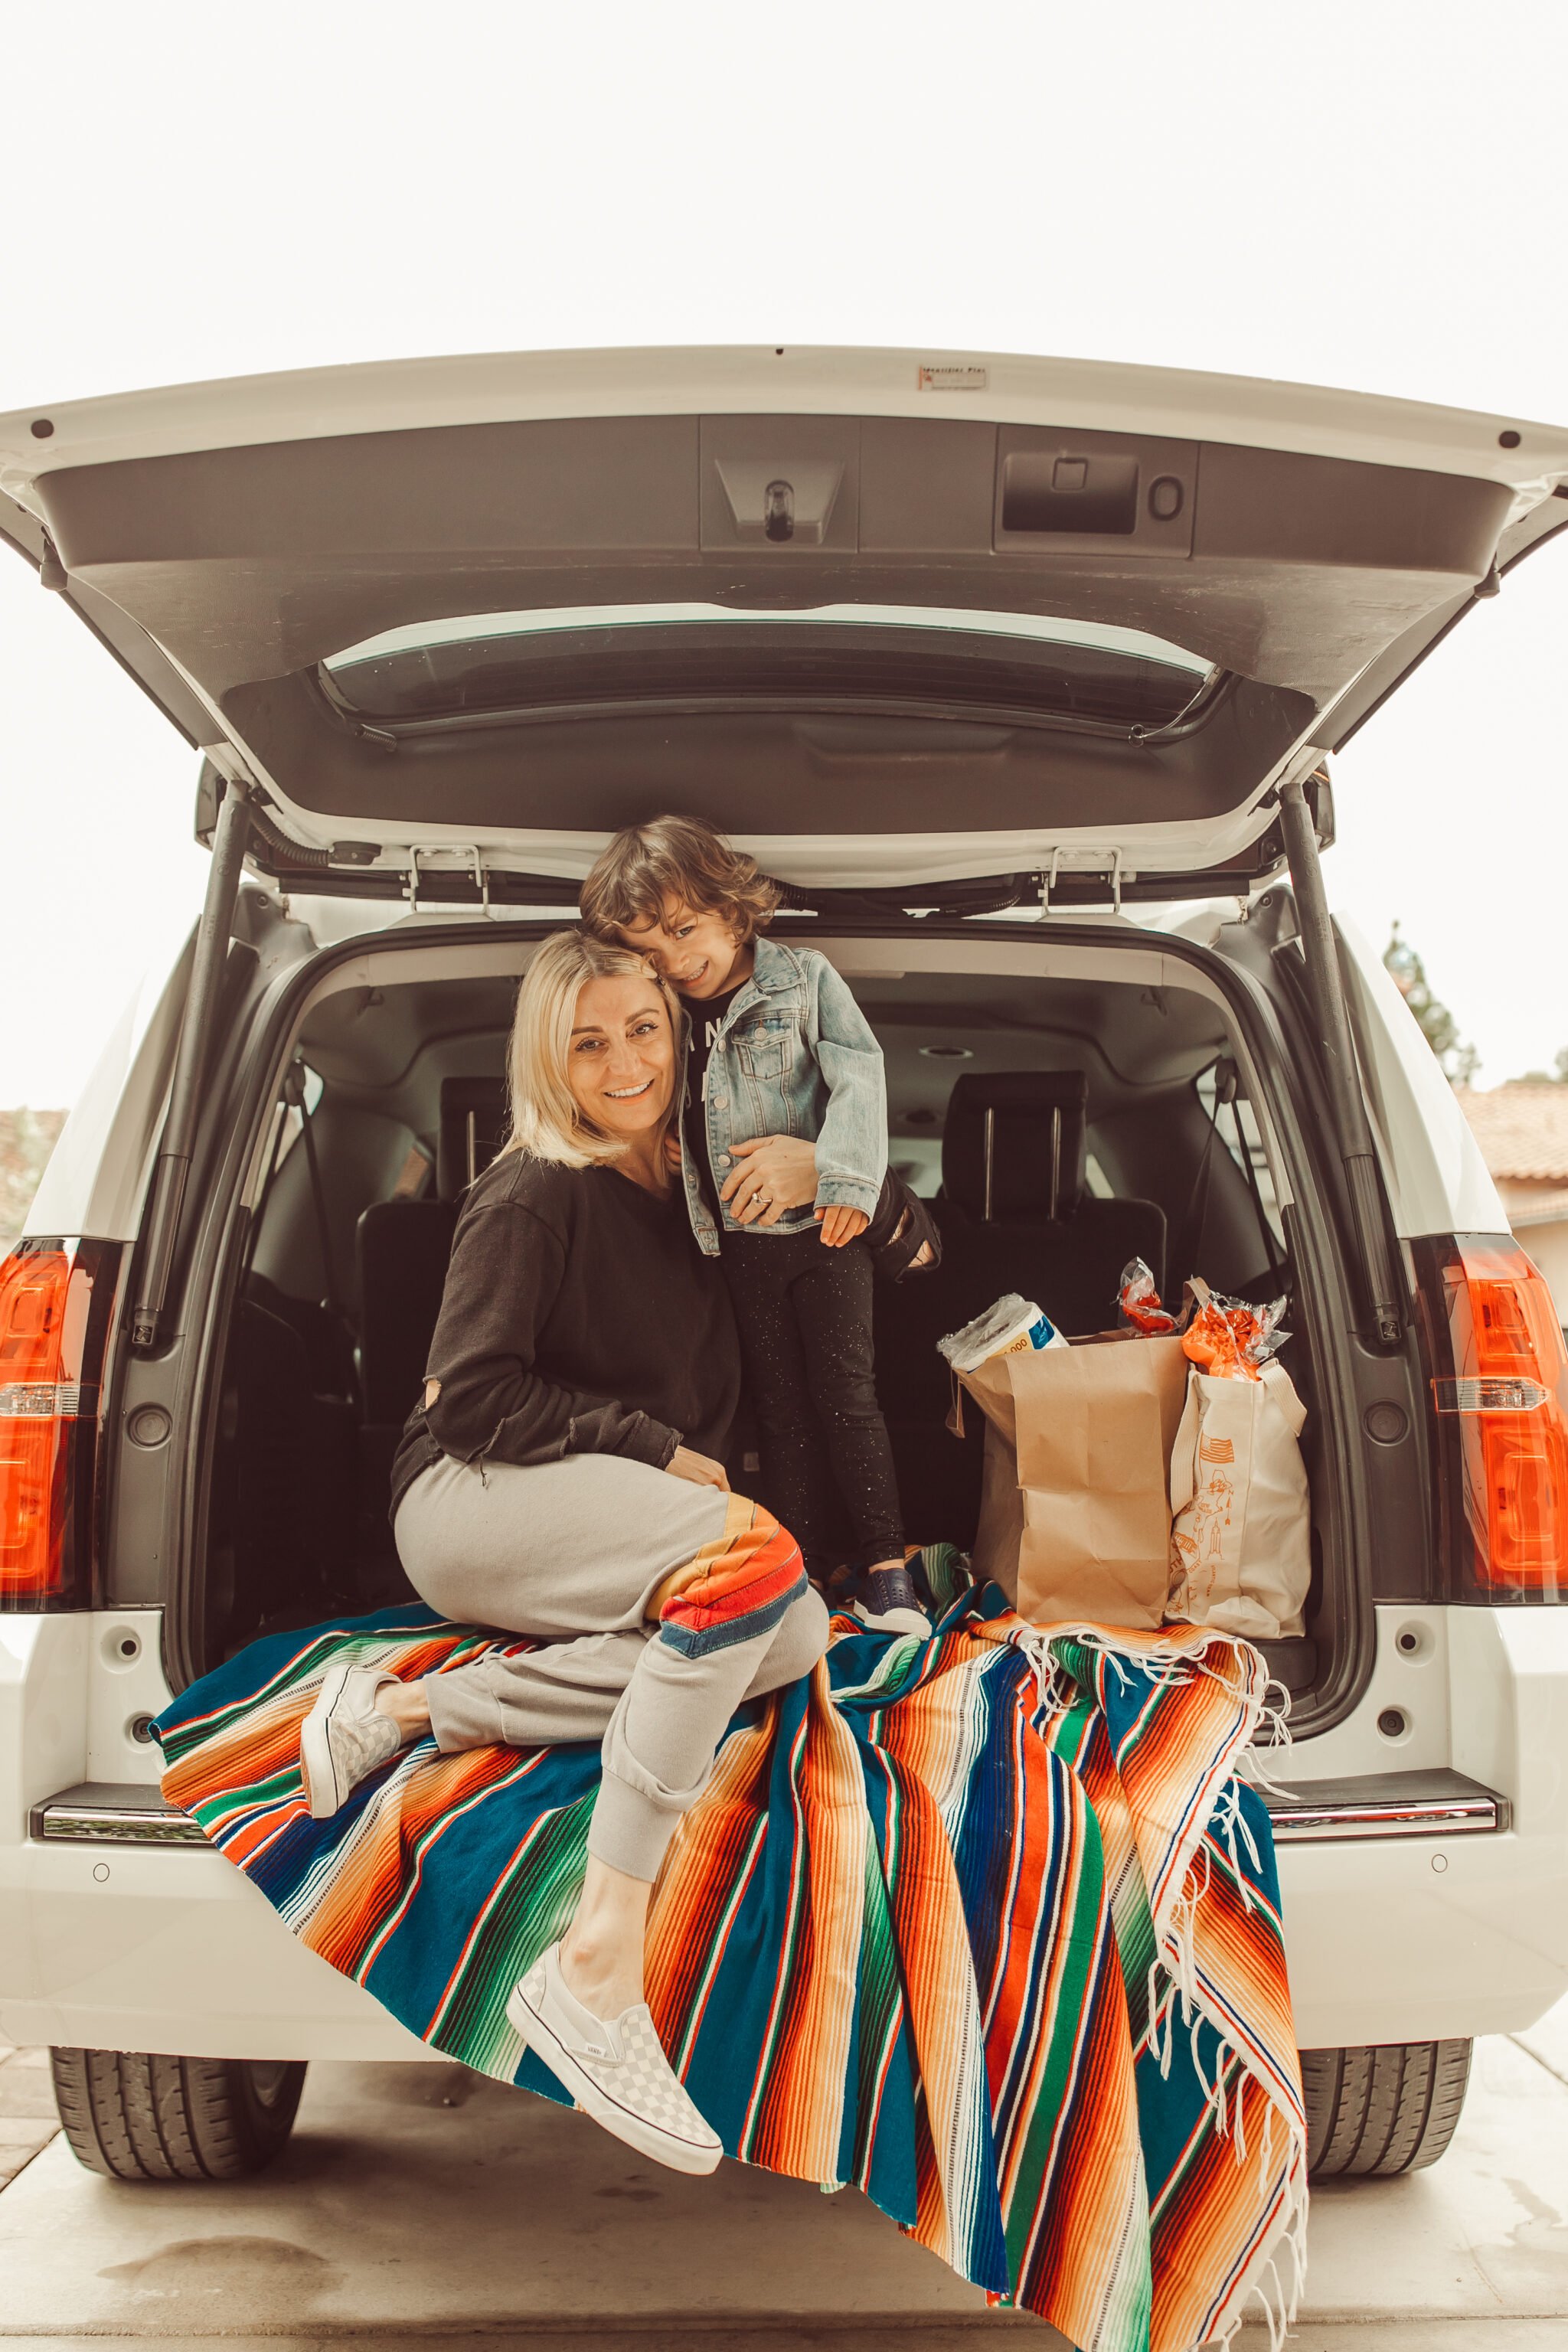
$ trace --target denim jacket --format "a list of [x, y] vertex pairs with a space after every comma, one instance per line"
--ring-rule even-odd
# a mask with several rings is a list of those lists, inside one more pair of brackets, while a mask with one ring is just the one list
[[[763, 935], [756, 940], [754, 973], [736, 997], [713, 1045], [705, 1077], [705, 1118], [714, 1183], [721, 1188], [731, 1170], [730, 1150], [734, 1142], [775, 1134], [801, 1137], [816, 1144], [818, 1179], [815, 1207], [844, 1205], [874, 1213], [886, 1171], [888, 1146], [886, 1092], [882, 1054], [847, 983], [818, 950], [784, 946]], [[691, 1225], [703, 1254], [718, 1255], [721, 1240], [681, 1125], [682, 1175]], [[773, 1226], [742, 1228], [721, 1200], [723, 1230], [785, 1234], [813, 1228], [813, 1205], [788, 1210]]]

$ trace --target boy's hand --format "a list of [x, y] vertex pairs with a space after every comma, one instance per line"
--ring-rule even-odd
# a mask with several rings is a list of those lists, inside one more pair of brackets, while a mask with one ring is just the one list
[[836, 1205], [815, 1213], [821, 1225], [821, 1242], [827, 1247], [840, 1247], [855, 1240], [865, 1231], [869, 1222], [868, 1214], [862, 1210], [844, 1205]]

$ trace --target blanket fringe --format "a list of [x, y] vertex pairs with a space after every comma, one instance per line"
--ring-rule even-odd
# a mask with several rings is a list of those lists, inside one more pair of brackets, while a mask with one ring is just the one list
[[[1276, 1778], [1271, 1766], [1264, 1761], [1265, 1756], [1287, 1752], [1294, 1744], [1289, 1722], [1291, 1702], [1290, 1692], [1279, 1679], [1269, 1677], [1264, 1685], [1258, 1719], [1246, 1752], [1249, 1782], [1272, 1793], [1288, 1796], [1292, 1793], [1289, 1784]], [[1266, 1725], [1270, 1735], [1266, 1748], [1259, 1744], [1257, 1733]], [[1271, 1695], [1279, 1692], [1278, 1702]]]
[[[1249, 2284], [1247, 2293], [1236, 2315], [1226, 2322], [1218, 2342], [1228, 2347], [1252, 2314], [1254, 2305], [1261, 2306], [1261, 2315], [1268, 2332], [1269, 2352], [1285, 2352], [1289, 2335], [1297, 2319], [1306, 2276], [1308, 2199], [1304, 2176], [1287, 2184], [1288, 2212], [1269, 2254]], [[1289, 2258], [1289, 2284], [1281, 2276], [1280, 2261]]]
[[1148, 2050], [1164, 2079], [1170, 2078], [1178, 2002], [1189, 2039], [1192, 2064], [1218, 2137], [1230, 2139], [1237, 2165], [1247, 2163], [1244, 2088], [1249, 2080], [1264, 2094], [1264, 2121], [1257, 2149], [1258, 2193], [1266, 2198], [1280, 2164], [1281, 2218], [1263, 2253], [1241, 2273], [1226, 2299], [1213, 2342], [1229, 2347], [1255, 2305], [1260, 2305], [1271, 2352], [1283, 2352], [1305, 2282], [1308, 2189], [1304, 2147], [1293, 2148], [1269, 2084], [1254, 2068], [1246, 2050], [1219, 2031], [1211, 2080], [1202, 2063], [1200, 2034], [1205, 2017], [1196, 1963], [1196, 1920], [1212, 1886], [1212, 1837], [1227, 1854], [1243, 1906], [1249, 1914], [1257, 1908], [1241, 1854], [1258, 1870], [1258, 1844], [1242, 1810], [1238, 1769], [1245, 1757], [1247, 1782], [1278, 1793], [1289, 1793], [1262, 1759], [1289, 1748], [1289, 1692], [1268, 1673], [1259, 1652], [1237, 1637], [1215, 1633], [1204, 1654], [1157, 1650], [1158, 1635], [1131, 1635], [1119, 1643], [1113, 1633], [1098, 1625], [1022, 1626], [1011, 1638], [1033, 1667], [1040, 1698], [1037, 1719], [1043, 1725], [1075, 1703], [1077, 1685], [1054, 1655], [1052, 1643], [1064, 1638], [1100, 1653], [1122, 1688], [1129, 1680], [1125, 1658], [1159, 1687], [1174, 1687], [1204, 1676], [1218, 1684], [1238, 1710], [1242, 1722], [1208, 1821], [1195, 1823], [1186, 1853], [1177, 1854], [1168, 1885], [1175, 1889], [1154, 1918], [1156, 1954], [1147, 1976]]

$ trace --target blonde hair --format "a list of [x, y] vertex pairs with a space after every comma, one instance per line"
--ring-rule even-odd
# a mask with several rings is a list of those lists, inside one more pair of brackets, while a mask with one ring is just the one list
[[584, 1118], [570, 1088], [568, 1063], [574, 1016], [583, 985], [595, 979], [634, 976], [647, 979], [666, 1008], [677, 1043], [681, 1029], [668, 987], [646, 957], [575, 928], [551, 934], [532, 957], [520, 989], [508, 1050], [510, 1129], [502, 1151], [525, 1150], [539, 1160], [574, 1168], [610, 1163], [623, 1155], [626, 1145], [603, 1134]]
[[770, 922], [781, 898], [779, 886], [761, 874], [756, 858], [733, 849], [723, 835], [699, 819], [668, 815], [619, 831], [595, 862], [579, 897], [584, 921], [596, 937], [610, 939], [625, 929], [658, 925], [668, 898], [680, 899], [694, 912], [717, 913], [731, 925], [739, 945], [746, 945]]

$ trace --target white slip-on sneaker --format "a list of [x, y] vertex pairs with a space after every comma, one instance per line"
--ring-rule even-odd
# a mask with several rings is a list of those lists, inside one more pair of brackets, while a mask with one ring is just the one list
[[374, 1706], [376, 1694], [383, 1685], [397, 1678], [377, 1669], [342, 1664], [331, 1669], [300, 1732], [301, 1773], [310, 1813], [317, 1821], [333, 1817], [361, 1780], [395, 1754], [404, 1743], [402, 1732], [391, 1717]]
[[595, 2019], [563, 1984], [558, 1942], [550, 1947], [509, 1997], [506, 2014], [528, 2047], [538, 2055], [586, 2114], [616, 2137], [654, 2160], [685, 2174], [704, 2175], [713, 2172], [723, 2152], [721, 2142], [700, 2113], [668, 2063], [646, 2003], [635, 2004], [612, 2021]]

